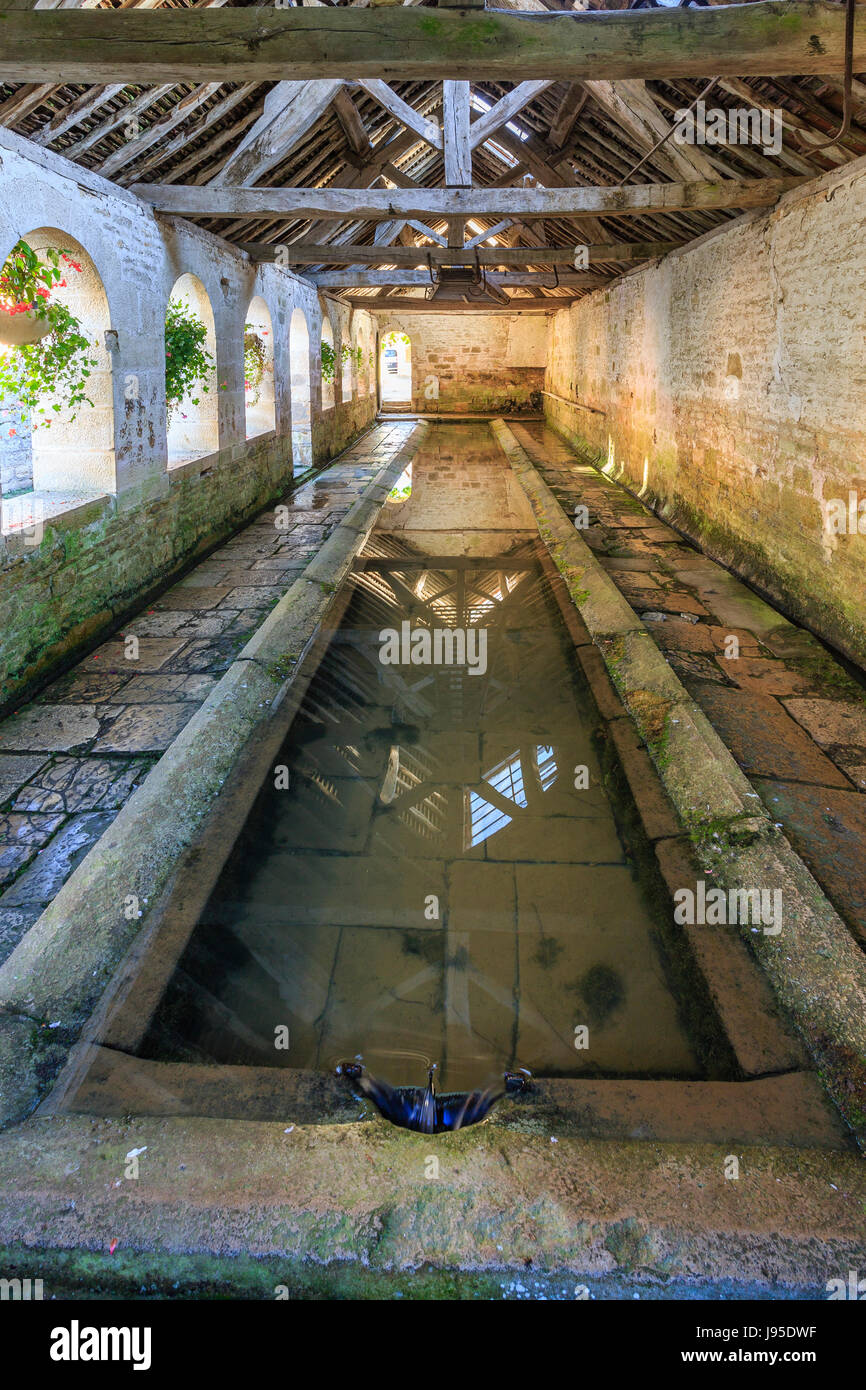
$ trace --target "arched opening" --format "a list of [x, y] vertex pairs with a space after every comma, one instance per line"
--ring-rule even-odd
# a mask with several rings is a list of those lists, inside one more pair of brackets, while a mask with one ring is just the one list
[[322, 410], [326, 411], [335, 407], [335, 392], [336, 358], [333, 329], [328, 317], [324, 314], [322, 322], [321, 345], [321, 374]]
[[293, 311], [290, 326], [290, 355], [293, 463], [296, 469], [304, 470], [312, 465], [310, 362], [310, 347], [308, 327], [303, 311], [297, 306]]
[[[0, 341], [0, 488], [5, 499], [21, 499], [5, 510], [4, 529], [15, 529], [16, 508], [29, 516], [33, 509], [27, 497], [42, 496], [39, 514], [55, 512], [90, 496], [116, 491], [110, 317], [108, 299], [97, 267], [81, 244], [60, 229], [42, 227], [23, 237], [2, 267], [3, 289], [0, 299], [6, 308], [20, 304], [19, 293], [30, 303], [39, 295], [47, 311], [50, 330], [33, 342], [7, 345]], [[13, 340], [17, 314], [5, 320]], [[15, 284], [31, 286], [17, 291]]]
[[274, 375], [274, 347], [272, 321], [267, 305], [261, 296], [255, 296], [249, 306], [244, 327], [244, 370], [246, 435], [247, 439], [276, 430]]
[[216, 331], [210, 300], [203, 284], [194, 274], [184, 273], [175, 283], [172, 289], [166, 315], [166, 380], [168, 465], [169, 469], [219, 450], [218, 399], [216, 369]]
[[383, 335], [380, 342], [380, 383], [381, 401], [383, 405], [398, 406], [411, 406], [412, 391], [411, 341], [407, 334], [397, 331], [392, 331]]
[[347, 403], [353, 398], [353, 359], [352, 350], [349, 339], [348, 327], [344, 325], [343, 334], [344, 334], [341, 346], [341, 382], [342, 402]]

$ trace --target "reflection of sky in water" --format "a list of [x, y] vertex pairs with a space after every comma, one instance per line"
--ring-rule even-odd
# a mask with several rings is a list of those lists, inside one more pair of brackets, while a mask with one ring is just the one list
[[[505, 811], [486, 800], [477, 791], [467, 790], [467, 823], [466, 848], [474, 847], [511, 823], [512, 818]], [[483, 779], [495, 792], [522, 808], [528, 807], [528, 800], [524, 784], [524, 773], [520, 754], [517, 750], [513, 755], [485, 774]], [[555, 783], [558, 772], [553, 747], [538, 745], [533, 752], [534, 771], [543, 792]]]

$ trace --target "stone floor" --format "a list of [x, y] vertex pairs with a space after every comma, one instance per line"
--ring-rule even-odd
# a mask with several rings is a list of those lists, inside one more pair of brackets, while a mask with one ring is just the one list
[[218, 548], [87, 657], [0, 724], [0, 961], [5, 959], [203, 701], [254, 630], [311, 559], [384, 462], [401, 448], [414, 425], [412, 421], [377, 425], [327, 470], [290, 493], [284, 500], [289, 510], [285, 528], [276, 529], [274, 509], [269, 509]]
[[771, 813], [860, 943], [866, 943], [866, 689], [812, 634], [790, 622], [726, 569], [689, 545], [628, 492], [604, 476], [544, 424], [530, 423], [512, 429], [569, 515], [579, 504], [587, 505], [589, 526], [580, 532], [624, 596], [636, 610], [688, 690], [723, 739]]

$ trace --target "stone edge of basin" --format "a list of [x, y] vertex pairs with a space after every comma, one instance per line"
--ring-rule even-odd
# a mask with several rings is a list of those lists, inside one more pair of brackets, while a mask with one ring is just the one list
[[[493, 1121], [437, 1138], [395, 1129], [377, 1117], [364, 1124], [286, 1126], [291, 1112], [280, 1122], [145, 1117], [100, 1120], [88, 1115], [29, 1119], [0, 1137], [0, 1238], [6, 1275], [17, 1274], [14, 1251], [33, 1250], [49, 1296], [64, 1253], [76, 1259], [75, 1288], [102, 1288], [114, 1278], [114, 1255], [146, 1271], [149, 1255], [215, 1257], [218, 1276], [233, 1291], [238, 1261], [277, 1259], [327, 1271], [351, 1267], [363, 1283], [369, 1275], [421, 1269], [508, 1272], [634, 1273], [665, 1281], [712, 1270], [712, 1277], [814, 1290], [866, 1260], [861, 1213], [866, 1177], [859, 1155], [738, 1145], [742, 1176], [737, 1183], [724, 1178], [727, 1145], [583, 1139], [526, 1118], [527, 1128], [509, 1130]], [[138, 1181], [120, 1181], [130, 1149], [145, 1147]], [[440, 1161], [438, 1181], [424, 1178], [432, 1144]]]
[[[381, 467], [313, 559], [276, 604], [191, 719], [0, 968], [0, 1128], [24, 1118], [40, 1100], [127, 949], [146, 923], [148, 908], [133, 922], [124, 918], [124, 900], [132, 894], [152, 909], [183, 854], [205, 821], [213, 801], [257, 729], [289, 695], [296, 674], [391, 489], [431, 427], [421, 421], [394, 456]], [[52, 1043], [51, 1077], [36, 1045], [45, 1032]], [[58, 1031], [47, 1035], [49, 1021]]]
[[579, 614], [602, 657], [615, 688], [648, 751], [702, 869], [723, 889], [753, 886], [782, 888], [784, 908], [783, 930], [775, 936], [743, 927], [743, 933], [769, 978], [777, 997], [799, 1030], [824, 1083], [862, 1148], [866, 1146], [866, 960], [849, 930], [783, 833], [777, 829], [726, 745], [689, 694], [638, 617], [569, 520], [562, 507], [507, 424], [500, 418], [491, 423], [492, 431], [532, 507], [541, 536]]

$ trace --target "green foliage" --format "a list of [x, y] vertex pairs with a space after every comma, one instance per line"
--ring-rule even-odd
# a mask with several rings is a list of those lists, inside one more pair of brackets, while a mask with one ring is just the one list
[[267, 348], [262, 336], [252, 324], [246, 324], [244, 340], [244, 367], [245, 389], [252, 392], [251, 404], [257, 404], [260, 398], [262, 384], [267, 363]]
[[215, 367], [214, 358], [205, 347], [207, 332], [205, 325], [189, 305], [177, 299], [171, 299], [167, 308], [165, 329], [166, 379], [166, 399], [169, 418], [184, 399], [189, 396], [191, 404], [197, 406], [201, 397], [190, 394], [198, 387], [202, 394], [208, 394], [210, 388], [208, 384]]
[[[79, 273], [82, 267], [61, 250], [48, 248], [37, 253], [22, 239], [14, 246], [0, 272], [0, 309], [11, 315], [27, 312], [50, 323], [50, 331], [37, 342], [8, 348], [0, 357], [0, 401], [31, 420], [33, 429], [50, 427], [52, 415], [71, 410], [70, 419], [74, 419], [80, 406], [93, 404], [88, 395], [88, 380], [99, 361], [90, 354], [96, 346], [83, 332], [80, 322], [65, 305], [51, 299], [52, 290], [66, 286], [65, 273]], [[54, 397], [48, 405], [44, 400], [45, 396]]]
[[321, 362], [322, 380], [327, 383], [331, 383], [335, 380], [336, 362], [336, 352], [334, 348], [330, 343], [323, 339], [321, 343]]
[[395, 485], [388, 494], [388, 500], [394, 502], [401, 502], [406, 500], [411, 496], [412, 490], [412, 465], [410, 461], [408, 466], [396, 481]]
[[399, 342], [409, 347], [410, 343], [410, 339], [408, 334], [393, 330], [384, 335], [381, 341], [382, 347], [396, 347]]

